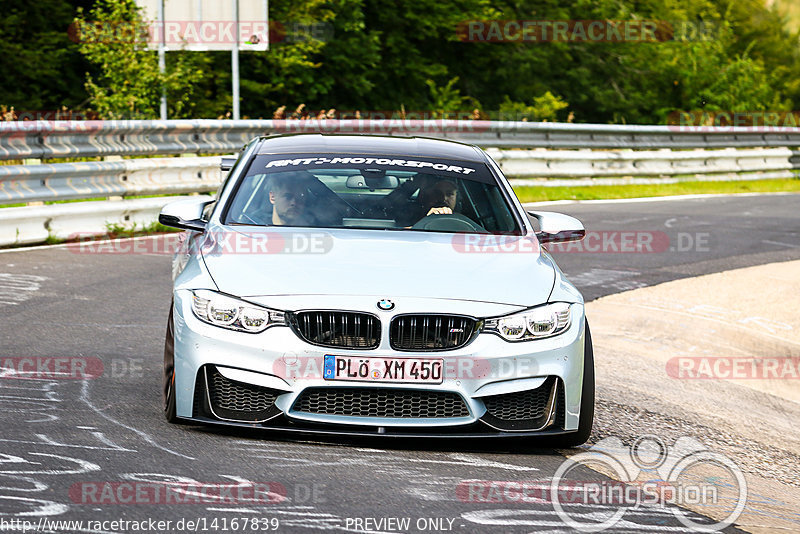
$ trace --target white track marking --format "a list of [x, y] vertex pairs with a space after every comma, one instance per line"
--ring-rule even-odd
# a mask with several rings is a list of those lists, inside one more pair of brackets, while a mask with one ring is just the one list
[[[102, 447], [85, 445], [69, 444], [63, 444], [48, 440], [41, 440], [37, 441], [33, 440], [21, 440], [4, 438], [0, 438], [0, 442], [25, 444], [54, 446], [68, 448], [77, 448], [89, 450], [122, 450], [115, 447]], [[125, 449], [128, 452], [136, 452], [138, 451]]]
[[17, 305], [31, 298], [35, 292], [39, 290], [42, 284], [48, 278], [40, 276], [22, 274], [4, 273], [0, 273], [0, 305]]
[[101, 443], [103, 443], [109, 447], [102, 447], [83, 445], [75, 445], [62, 443], [55, 440], [44, 434], [35, 434], [38, 439], [43, 443], [48, 445], [60, 447], [72, 447], [83, 448], [89, 450], [114, 450], [126, 452], [138, 452], [134, 450], [121, 447], [113, 443], [100, 432], [91, 432]]
[[530, 466], [523, 466], [493, 461], [477, 456], [458, 453], [449, 454], [450, 457], [459, 461], [460, 463], [480, 467], [496, 468], [515, 471], [539, 471], [538, 468]]
[[39, 492], [44, 491], [49, 488], [49, 486], [41, 482], [30, 477], [13, 475], [2, 475], [10, 480], [26, 482], [30, 484], [32, 488], [25, 488], [17, 486], [4, 486], [0, 485], [0, 490], [10, 490], [20, 492]]
[[62, 514], [68, 511], [69, 507], [67, 505], [46, 500], [23, 497], [1, 495], [0, 501], [12, 501], [26, 504], [27, 505], [36, 506], [32, 510], [14, 513], [13, 517], [38, 517], [56, 515]]
[[[57, 470], [48, 469], [40, 470], [6, 470], [0, 471], [0, 474], [23, 475], [43, 474], [48, 475], [55, 475], [78, 474], [92, 472], [100, 470], [100, 466], [94, 463], [81, 459], [58, 455], [45, 453], [35, 453], [30, 453], [31, 456], [41, 456], [55, 458], [63, 460], [77, 464], [78, 468]], [[42, 465], [37, 462], [24, 461], [23, 463], [27, 465]]]
[[90, 433], [100, 442], [106, 445], [115, 450], [126, 452], [138, 452], [135, 450], [125, 448], [115, 443], [101, 432], [97, 431], [94, 431]]
[[781, 246], [791, 248], [800, 248], [800, 245], [791, 244], [774, 241], [768, 240], [762, 240], [762, 243], [764, 243]]
[[88, 383], [85, 379], [82, 384], [80, 400], [84, 402], [90, 409], [103, 418], [111, 422], [136, 434], [146, 442], [151, 445], [164, 452], [190, 460], [195, 460], [195, 458], [172, 450], [157, 443], [149, 434], [125, 424], [112, 417], [93, 405], [89, 398], [88, 387]]
[[[565, 523], [550, 509], [489, 509], [462, 513], [461, 517], [475, 524], [509, 527], [514, 526], [548, 527], [565, 529]], [[651, 532], [686, 532], [686, 526], [665, 526], [652, 523], [641, 524], [624, 519], [629, 515], [635, 515], [635, 510], [630, 510], [613, 527], [614, 531], [630, 530], [636, 532], [646, 531]], [[597, 506], [587, 506], [587, 511], [581, 513], [570, 511], [570, 516], [579, 518], [590, 525], [592, 520], [600, 522], [608, 516], [601, 511], [597, 510]], [[659, 510], [649, 510], [644, 515], [652, 519], [653, 514], [658, 515]], [[662, 513], [665, 517], [674, 518], [673, 514], [663, 509]]]

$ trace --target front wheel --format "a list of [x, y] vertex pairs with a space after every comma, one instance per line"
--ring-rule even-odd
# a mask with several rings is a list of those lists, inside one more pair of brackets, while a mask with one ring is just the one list
[[170, 309], [165, 338], [163, 377], [163, 388], [162, 392], [164, 403], [164, 414], [167, 421], [173, 424], [183, 424], [183, 421], [177, 417], [176, 412], [175, 378], [174, 369], [174, 340], [172, 303]]
[[166, 404], [164, 412], [165, 417], [168, 422], [173, 424], [177, 424], [181, 423], [176, 414], [176, 405], [174, 387], [174, 383], [171, 383], [167, 395]]

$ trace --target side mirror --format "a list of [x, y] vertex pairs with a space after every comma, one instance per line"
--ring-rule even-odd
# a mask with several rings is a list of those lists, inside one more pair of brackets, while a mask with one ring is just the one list
[[222, 156], [220, 162], [220, 170], [224, 172], [230, 171], [233, 167], [238, 159], [237, 156]]
[[202, 220], [203, 211], [206, 205], [215, 200], [205, 197], [193, 197], [172, 202], [164, 206], [161, 211], [158, 219], [161, 224], [176, 228], [203, 232], [206, 226], [206, 222]]
[[573, 217], [555, 212], [533, 211], [529, 211], [528, 215], [538, 220], [540, 230], [536, 234], [541, 244], [575, 241], [579, 241], [585, 237], [585, 229], [582, 223], [577, 219]]

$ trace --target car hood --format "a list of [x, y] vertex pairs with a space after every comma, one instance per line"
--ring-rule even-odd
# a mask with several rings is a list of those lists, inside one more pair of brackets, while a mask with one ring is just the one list
[[[223, 231], [214, 230], [208, 233], [202, 254], [209, 273], [221, 292], [243, 297], [325, 295], [355, 296], [374, 295], [390, 299], [403, 297], [437, 299], [449, 299], [502, 304], [526, 307], [546, 302], [553, 288], [555, 272], [548, 259], [540, 253], [534, 238], [513, 236], [471, 236], [460, 234], [402, 231], [339, 229], [322, 230], [274, 228], [254, 230], [250, 228], [234, 229], [227, 228]], [[480, 246], [469, 246], [480, 238]]]

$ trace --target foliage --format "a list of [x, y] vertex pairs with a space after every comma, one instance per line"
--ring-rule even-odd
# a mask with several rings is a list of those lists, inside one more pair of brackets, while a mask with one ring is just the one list
[[[532, 120], [570, 120], [603, 123], [663, 123], [676, 110], [782, 111], [800, 107], [800, 49], [797, 31], [789, 30], [790, 0], [769, 3], [764, 0], [573, 0], [400, 0], [388, 3], [375, 0], [275, 0], [270, 3], [270, 19], [288, 31], [277, 35], [268, 51], [240, 53], [242, 117], [270, 119], [275, 108], [305, 103], [312, 117], [336, 107], [338, 116], [352, 116], [356, 111], [445, 113], [480, 108], [476, 115], [495, 118], [501, 113], [514, 113]], [[90, 19], [137, 18], [133, 0], [41, 0], [25, 3], [0, 0], [5, 23], [0, 28], [0, 71], [7, 82], [0, 85], [0, 104], [20, 110], [93, 107], [104, 116], [157, 116], [161, 86], [167, 86], [171, 117], [228, 117], [231, 106], [230, 52], [168, 52], [168, 75], [158, 74], [156, 52], [134, 44], [93, 46], [69, 41], [65, 28], [76, 14]], [[657, 42], [469, 41], [459, 29], [471, 21], [498, 21], [537, 20], [659, 21], [660, 27], [671, 28]]]
[[23, 115], [28, 112], [60, 109], [63, 105], [72, 108], [84, 104], [86, 95], [82, 88], [83, 80], [88, 65], [77, 52], [77, 45], [70, 40], [66, 30], [72, 20], [74, 5], [82, 2], [63, 0], [38, 0], [34, 2], [21, 2], [17, 0], [0, 0], [0, 15], [2, 19], [0, 30], [0, 102]]
[[156, 221], [148, 224], [142, 223], [141, 224], [133, 223], [129, 225], [113, 222], [105, 222], [106, 236], [112, 238], [122, 238], [131, 237], [161, 233], [171, 233], [181, 231], [174, 228], [166, 226]]
[[[85, 86], [90, 96], [90, 105], [102, 118], [111, 119], [131, 118], [149, 119], [158, 118], [162, 91], [166, 91], [169, 118], [178, 118], [191, 116], [193, 89], [203, 76], [202, 71], [192, 55], [184, 53], [171, 53], [164, 73], [160, 72], [157, 54], [146, 46], [147, 35], [141, 11], [133, 0], [99, 0], [90, 12], [90, 20], [85, 20], [83, 10], [79, 8], [75, 23], [81, 32], [79, 49], [86, 59], [99, 67], [100, 73], [95, 77], [88, 74]], [[101, 33], [91, 33], [90, 28], [119, 25], [124, 22], [139, 30], [124, 36], [111, 36]]]
[[460, 80], [457, 76], [448, 81], [446, 85], [442, 87], [437, 86], [436, 82], [430, 79], [426, 80], [426, 84], [429, 88], [432, 105], [432, 111], [431, 118], [447, 118], [447, 114], [468, 109], [472, 109], [479, 107], [479, 103], [473, 98], [461, 95], [460, 89], [454, 85]]
[[522, 102], [512, 102], [506, 94], [505, 100], [500, 105], [500, 109], [499, 118], [502, 120], [513, 121], [556, 121], [558, 112], [563, 109], [568, 108], [569, 104], [557, 96], [554, 96], [550, 91], [546, 91], [544, 94], [533, 99], [533, 105], [529, 105]]

